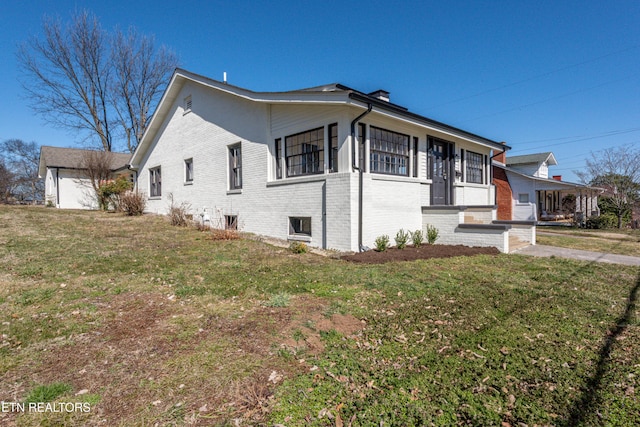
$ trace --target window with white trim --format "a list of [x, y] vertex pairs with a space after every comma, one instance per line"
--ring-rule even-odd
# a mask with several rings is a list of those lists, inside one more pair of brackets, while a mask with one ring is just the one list
[[229, 189], [233, 190], [238, 189], [242, 189], [242, 169], [241, 152], [241, 148], [240, 143], [229, 147]]
[[192, 183], [193, 181], [193, 158], [189, 158], [191, 159], [187, 159], [184, 161], [185, 171], [185, 182], [188, 183]]
[[328, 126], [329, 160], [329, 172], [338, 172], [338, 124], [332, 124]]
[[484, 166], [483, 155], [481, 154], [469, 151], [465, 151], [466, 162], [466, 182], [473, 183], [484, 184]]
[[529, 202], [529, 194], [527, 193], [519, 193], [518, 196], [518, 203], [523, 204], [528, 204]]
[[311, 217], [289, 217], [289, 235], [294, 236], [306, 236], [311, 237]]
[[238, 216], [236, 215], [224, 215], [225, 223], [225, 229], [230, 230], [237, 230], [238, 228]]
[[159, 165], [158, 167], [150, 168], [149, 171], [149, 180], [150, 186], [149, 191], [150, 197], [161, 197], [162, 189], [161, 168]]
[[373, 173], [407, 176], [409, 175], [409, 146], [410, 136], [380, 128], [370, 126], [369, 141], [370, 139], [370, 171]]
[[281, 179], [282, 177], [282, 169], [281, 148], [281, 138], [277, 138], [274, 143], [274, 149], [275, 147], [274, 153], [276, 161], [276, 179]]
[[290, 177], [324, 173], [324, 126], [314, 129], [285, 137], [285, 158], [287, 177]]

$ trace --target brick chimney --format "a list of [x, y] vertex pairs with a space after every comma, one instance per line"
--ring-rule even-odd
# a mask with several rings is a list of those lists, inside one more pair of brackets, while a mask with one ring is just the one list
[[[501, 152], [496, 154], [491, 158], [494, 160], [502, 164], [506, 164], [506, 150], [504, 150]], [[506, 145], [506, 142], [501, 142], [502, 146]]]
[[557, 181], [562, 181], [562, 176], [560, 175], [553, 175], [552, 178]]
[[378, 99], [386, 102], [390, 102], [390, 93], [387, 91], [380, 89], [379, 90], [369, 93], [368, 95]]

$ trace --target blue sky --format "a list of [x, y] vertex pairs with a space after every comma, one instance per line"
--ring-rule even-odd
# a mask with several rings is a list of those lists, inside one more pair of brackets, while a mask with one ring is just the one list
[[0, 74], [0, 142], [13, 137], [45, 145], [78, 146], [78, 136], [45, 125], [43, 120], [31, 112], [20, 85], [15, 54], [17, 44], [40, 34], [43, 14], [57, 15], [66, 22], [75, 10], [88, 9], [97, 15], [105, 28], [136, 26], [141, 32], [155, 35], [157, 43], [169, 46], [180, 56], [182, 68], [220, 80], [226, 70], [229, 83], [257, 91], [282, 91], [337, 82], [365, 92], [383, 88], [391, 93], [391, 101], [407, 107], [412, 111], [512, 146], [511, 155], [553, 151], [559, 163], [549, 172], [563, 175], [563, 180], [576, 181], [573, 170], [580, 169], [591, 152], [624, 145], [640, 146], [640, 2], [636, 0], [594, 1], [518, 1], [241, 1], [140, 1], [26, 0], [0, 3]]

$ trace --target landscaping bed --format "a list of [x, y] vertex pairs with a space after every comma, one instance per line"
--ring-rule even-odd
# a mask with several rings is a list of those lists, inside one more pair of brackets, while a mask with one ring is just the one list
[[400, 249], [395, 247], [389, 248], [384, 251], [371, 250], [355, 254], [342, 256], [341, 259], [352, 262], [370, 264], [378, 264], [397, 261], [411, 261], [420, 259], [445, 258], [460, 256], [487, 255], [496, 255], [500, 253], [498, 249], [494, 247], [472, 247], [461, 245], [424, 245], [419, 247], [410, 246]]

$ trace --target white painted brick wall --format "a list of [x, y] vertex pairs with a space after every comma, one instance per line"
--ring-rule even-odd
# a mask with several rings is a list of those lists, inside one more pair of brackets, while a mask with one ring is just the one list
[[[187, 203], [195, 217], [205, 211], [215, 220], [217, 215], [238, 215], [239, 225], [245, 231], [286, 239], [289, 231], [288, 216], [312, 217], [312, 232], [311, 245], [344, 250], [358, 250], [358, 172], [351, 172], [351, 151], [349, 145], [350, 121], [362, 111], [344, 106], [283, 105], [258, 103], [187, 81], [177, 97], [149, 150], [142, 158], [138, 176], [138, 189], [149, 194], [149, 168], [162, 166], [162, 197], [148, 200], [147, 211], [166, 214], [170, 205], [169, 194], [173, 195], [175, 204]], [[419, 137], [419, 178], [386, 180], [366, 173], [364, 178], [363, 243], [373, 248], [375, 237], [387, 233], [392, 241], [399, 229], [414, 230], [423, 228], [425, 221], [420, 207], [429, 204], [430, 187], [426, 178], [426, 128], [373, 113], [366, 117], [366, 123]], [[304, 131], [338, 122], [339, 173], [275, 180], [272, 143], [274, 139]], [[228, 145], [241, 143], [243, 189], [238, 192], [228, 192]], [[491, 187], [467, 190], [461, 186], [465, 204], [486, 205], [491, 197]], [[194, 181], [187, 186], [184, 181], [184, 159], [193, 158]], [[192, 100], [192, 111], [184, 115], [182, 100], [189, 94]], [[433, 131], [432, 135], [464, 144], [455, 138]], [[477, 152], [488, 151], [481, 147], [475, 147]], [[456, 224], [461, 221], [458, 213]]]
[[527, 242], [533, 245], [537, 244], [536, 243], [536, 226], [523, 225], [519, 224], [514, 224], [510, 226], [513, 227], [509, 231], [510, 236], [514, 236], [523, 242]]
[[373, 248], [376, 237], [385, 234], [389, 236], [391, 244], [395, 245], [394, 238], [400, 229], [411, 231], [422, 229], [422, 218], [420, 206], [421, 200], [421, 192], [424, 186], [417, 182], [388, 181], [379, 179], [371, 174], [365, 174], [364, 187], [363, 245]]
[[[331, 174], [267, 181], [272, 174], [270, 147], [273, 139], [313, 128], [320, 124], [329, 124], [325, 109], [317, 109], [321, 119], [313, 115], [313, 109], [306, 108], [306, 120], [302, 122], [292, 120], [287, 127], [278, 127], [278, 134], [271, 135], [269, 131], [269, 108], [265, 105], [254, 103], [227, 94], [205, 90], [193, 85], [185, 85], [153, 147], [141, 164], [138, 183], [140, 191], [149, 192], [149, 169], [159, 165], [162, 169], [162, 198], [148, 200], [147, 211], [166, 214], [170, 204], [168, 195], [172, 194], [176, 204], [187, 203], [197, 219], [199, 213], [206, 211], [214, 222], [219, 215], [238, 215], [239, 226], [244, 231], [286, 239], [289, 234], [289, 216], [312, 217], [312, 245], [347, 250], [353, 247], [348, 231], [350, 224], [349, 194], [350, 174]], [[228, 145], [241, 143], [243, 188], [239, 194], [230, 194], [228, 187]], [[189, 185], [184, 184], [184, 159], [193, 158], [194, 181]], [[181, 105], [183, 98], [192, 95], [192, 111], [184, 115]], [[326, 205], [326, 232], [323, 212], [323, 199]], [[339, 133], [339, 140], [347, 136], [343, 128]]]

